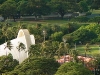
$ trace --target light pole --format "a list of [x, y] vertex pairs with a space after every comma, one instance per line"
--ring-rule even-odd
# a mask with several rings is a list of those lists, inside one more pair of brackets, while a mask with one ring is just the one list
[[75, 43], [75, 51], [76, 49], [76, 41]]
[[61, 39], [63, 40], [64, 44], [64, 63], [66, 59], [65, 50], [65, 44], [67, 40], [66, 39], [66, 38]]
[[45, 42], [46, 30], [43, 30], [44, 39], [44, 43]]

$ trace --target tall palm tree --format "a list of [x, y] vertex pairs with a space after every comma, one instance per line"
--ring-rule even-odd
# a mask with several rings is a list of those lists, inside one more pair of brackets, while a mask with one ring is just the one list
[[90, 48], [91, 49], [88, 42], [87, 44], [86, 42], [85, 49], [85, 58], [87, 55], [87, 51], [90, 52]]
[[58, 47], [58, 42], [46, 41], [42, 43], [41, 46], [41, 52], [42, 56], [49, 58], [53, 58], [55, 56], [57, 48], [58, 48], [57, 45]]
[[49, 41], [44, 41], [43, 43], [42, 41], [41, 48], [41, 55], [45, 57], [48, 57], [49, 56], [49, 52], [51, 51], [49, 51], [51, 46]]
[[76, 50], [71, 50], [70, 52], [70, 56], [74, 57], [73, 58], [73, 62], [78, 62], [77, 58], [78, 54], [78, 51]]
[[59, 49], [57, 50], [58, 54], [58, 58], [62, 55], [64, 55], [64, 57], [67, 53], [68, 55], [70, 51], [70, 47], [69, 43], [61, 42], [59, 45]]
[[59, 45], [59, 47], [57, 51], [58, 57], [59, 59], [61, 55], [65, 55], [65, 51], [64, 48], [65, 50], [64, 46], [64, 42], [61, 42]]
[[[18, 49], [19, 53], [19, 59], [20, 59], [20, 52], [26, 49], [25, 45], [21, 42], [19, 42], [19, 44], [16, 48]], [[20, 61], [20, 60], [19, 60], [19, 61]]]

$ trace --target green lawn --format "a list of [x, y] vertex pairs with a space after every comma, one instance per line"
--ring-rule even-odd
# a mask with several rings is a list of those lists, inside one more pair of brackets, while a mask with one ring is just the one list
[[91, 9], [92, 14], [100, 14], [100, 10], [94, 10], [92, 11]]
[[66, 20], [39, 20], [37, 21], [21, 21], [25, 23], [35, 24], [39, 23], [44, 24], [65, 24], [69, 22]]
[[[86, 54], [91, 56], [92, 54], [92, 56], [98, 54], [100, 54], [100, 50], [98, 45], [90, 45], [90, 49], [89, 52], [88, 50]], [[80, 54], [84, 55], [85, 53], [85, 45], [79, 45], [75, 48], [78, 50], [79, 54]]]

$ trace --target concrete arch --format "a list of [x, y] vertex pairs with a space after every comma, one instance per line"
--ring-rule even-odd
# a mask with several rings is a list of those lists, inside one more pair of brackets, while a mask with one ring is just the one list
[[[21, 43], [25, 44], [26, 48], [26, 50], [28, 50], [31, 44], [32, 44], [29, 32], [27, 29], [20, 29], [18, 33], [17, 38], [19, 38], [24, 37], [21, 39], [25, 41]], [[28, 58], [28, 54], [27, 52], [27, 56]]]

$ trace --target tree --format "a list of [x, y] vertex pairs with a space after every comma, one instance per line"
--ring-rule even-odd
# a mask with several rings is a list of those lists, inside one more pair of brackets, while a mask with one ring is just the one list
[[[69, 35], [72, 37], [73, 37], [73, 41], [76, 42], [74, 41], [78, 42], [80, 41], [83, 42], [90, 41], [98, 36], [97, 35], [97, 34], [94, 33], [96, 32], [91, 30], [95, 30], [91, 28], [94, 26], [90, 25], [87, 25], [89, 26], [84, 27], [86, 26], [82, 26], [78, 29], [72, 33], [70, 34], [66, 34]], [[89, 30], [89, 28], [90, 28], [90, 29]]]
[[9, 28], [7, 28], [5, 32], [6, 33], [5, 36], [7, 39], [7, 40], [11, 40], [13, 36], [12, 34], [13, 34], [12, 30]]
[[13, 69], [14, 71], [14, 68], [18, 65], [18, 61], [14, 59], [13, 58], [11, 54], [7, 55], [9, 56], [5, 56], [5, 55], [0, 57], [0, 74], [12, 71]]
[[18, 27], [14, 26], [12, 28], [11, 26], [12, 37], [15, 38], [17, 37], [18, 29]]
[[55, 41], [44, 41], [46, 42], [42, 42], [41, 46], [40, 50], [41, 49], [40, 53], [41, 51], [41, 57], [51, 58], [55, 58], [54, 57], [57, 53], [58, 45], [59, 47], [59, 42]]
[[20, 58], [20, 52], [26, 49], [25, 45], [21, 42], [19, 42], [19, 44], [16, 48], [18, 49], [19, 53], [19, 60]]
[[87, 4], [86, 1], [82, 0], [84, 1], [81, 1], [79, 2], [80, 10], [78, 11], [83, 12], [87, 12], [89, 9]]
[[51, 39], [54, 41], [61, 41], [63, 39], [61, 39], [63, 35], [62, 31], [58, 32], [53, 33], [55, 34], [51, 34]]
[[100, 1], [98, 0], [93, 0], [91, 4], [91, 9], [99, 9], [100, 7]]
[[57, 1], [59, 0], [51, 0], [50, 5], [53, 9], [53, 11], [54, 11], [61, 15], [62, 20], [66, 12], [68, 12], [69, 8], [69, 3], [65, 0], [62, 1], [62, 0]]
[[50, 57], [52, 48], [51, 46], [51, 42], [49, 41], [44, 41], [43, 43], [42, 41], [41, 48], [41, 55], [44, 57], [50, 58], [51, 56]]
[[94, 73], [95, 75], [99, 75], [100, 73], [100, 55], [96, 55], [96, 57], [92, 58], [95, 60], [92, 60], [92, 66], [94, 69]]
[[34, 44], [36, 45], [31, 45], [28, 51], [29, 55], [30, 58], [32, 56], [37, 57], [41, 57], [41, 49], [40, 51], [41, 44]]
[[85, 58], [86, 56], [87, 51], [91, 52], [90, 51], [90, 49], [91, 49], [89, 45], [89, 44], [88, 42], [85, 46]]
[[75, 62], [78, 62], [77, 55], [78, 57], [78, 51], [76, 50], [70, 50], [70, 54], [69, 52], [70, 56], [72, 56], [73, 60], [71, 61]]
[[[13, 74], [20, 75], [54, 75], [57, 70], [57, 68], [61, 65], [56, 61], [54, 60], [56, 59], [50, 58], [37, 58], [31, 57], [27, 59], [24, 61], [24, 62], [17, 66], [16, 67], [13, 71], [8, 73], [8, 75], [15, 75]], [[30, 62], [27, 62], [27, 60], [29, 60], [30, 58]]]
[[60, 26], [55, 24], [56, 25], [52, 25], [51, 28], [52, 32], [54, 33], [55, 32], [59, 32], [60, 30]]
[[[7, 49], [11, 50], [13, 46], [12, 45], [11, 41], [9, 39], [6, 43], [6, 45], [4, 49], [9, 48]], [[6, 51], [6, 57], [8, 54], [6, 49]]]
[[52, 49], [51, 53], [51, 57], [55, 57], [53, 56], [57, 55], [57, 51], [59, 48], [59, 42], [57, 41], [52, 41], [51, 48], [52, 46], [51, 51]]
[[73, 40], [73, 36], [69, 35], [64, 35], [63, 38], [65, 38], [67, 42], [67, 43], [71, 44]]
[[43, 0], [29, 0], [28, 3], [28, 5], [27, 5], [30, 13], [35, 16], [35, 18], [36, 20], [38, 15], [39, 16], [49, 14], [50, 10], [49, 6], [47, 5], [47, 1]]
[[15, 17], [14, 17], [16, 13], [16, 2], [12, 0], [8, 0], [6, 1], [2, 4], [0, 6], [0, 13], [4, 18], [5, 19], [11, 17], [12, 15], [15, 22]]
[[66, 56], [64, 55], [69, 54], [70, 50], [70, 46], [69, 43], [63, 42], [62, 41], [59, 45], [59, 49], [58, 47], [57, 52], [58, 58], [63, 55]]
[[50, 58], [54, 58], [54, 57], [57, 53], [56, 54], [59, 44], [59, 42], [55, 41], [51, 42], [53, 41], [45, 41], [43, 42], [38, 44], [32, 45], [30, 47], [28, 51], [30, 57], [33, 57], [31, 56], [36, 57], [43, 57]]
[[65, 63], [59, 67], [55, 75], [92, 75], [92, 72], [87, 69], [87, 68], [82, 65], [83, 64], [70, 62], [69, 63]]
[[29, 9], [27, 5], [28, 5], [28, 1], [22, 0], [18, 2], [18, 5], [17, 9], [20, 13], [20, 15], [28, 14], [29, 10], [28, 12]]
[[0, 0], [0, 4], [1, 4], [6, 1], [8, 0]]
[[6, 41], [7, 37], [6, 39], [7, 35], [7, 34], [6, 30], [9, 28], [7, 26], [3, 26], [2, 31], [3, 36], [5, 39], [5, 43]]

